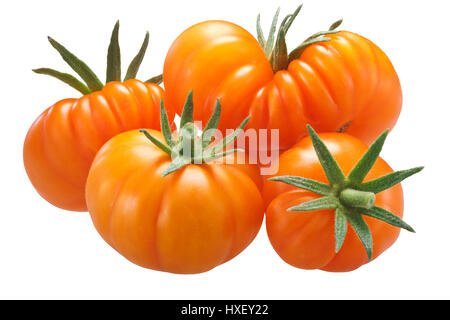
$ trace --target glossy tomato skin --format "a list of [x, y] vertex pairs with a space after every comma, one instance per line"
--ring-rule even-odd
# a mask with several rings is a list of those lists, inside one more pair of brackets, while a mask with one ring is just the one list
[[402, 97], [399, 79], [389, 59], [375, 44], [359, 35], [344, 30], [328, 36], [330, 41], [310, 45], [298, 59], [291, 62], [288, 69], [274, 73], [260, 45], [252, 35], [237, 25], [223, 21], [207, 21], [190, 27], [175, 40], [167, 55], [163, 73], [168, 106], [177, 112], [181, 112], [187, 92], [194, 89], [194, 104], [199, 107], [195, 110], [194, 117], [205, 125], [213, 111], [216, 99], [220, 98], [222, 105], [222, 117], [219, 124], [219, 129], [235, 128], [248, 114], [252, 117], [247, 128], [262, 129], [280, 129], [279, 147], [269, 145], [269, 149], [286, 150], [306, 135], [306, 124], [310, 124], [320, 132], [346, 131], [368, 143], [372, 143], [381, 131], [394, 126], [401, 111]]
[[[52, 204], [63, 209], [75, 211], [87, 211], [84, 193], [85, 183], [91, 163], [96, 153], [105, 142], [120, 132], [138, 128], [159, 128], [159, 108], [160, 100], [164, 95], [163, 90], [157, 85], [144, 83], [137, 80], [128, 80], [123, 83], [117, 82], [110, 82], [100, 91], [86, 95], [78, 99], [66, 99], [58, 102], [46, 110], [37, 118], [28, 131], [24, 144], [23, 155], [25, 168], [29, 178], [35, 188], [42, 197]], [[173, 119], [174, 113], [169, 113], [169, 118]]]
[[[267, 206], [266, 215], [266, 226], [269, 238], [274, 248], [283, 260], [296, 267], [304, 269], [321, 269], [326, 271], [341, 272], [354, 270], [369, 262], [366, 253], [362, 244], [352, 227], [348, 225], [347, 235], [339, 253], [335, 254], [334, 223], [334, 210], [325, 210], [306, 212], [286, 212], [288, 208], [320, 197], [308, 191], [301, 190], [283, 183], [264, 180], [263, 193], [264, 199]], [[304, 139], [280, 156], [277, 176], [290, 175], [308, 178], [327, 183], [328, 181], [318, 159], [309, 137]], [[325, 133], [320, 135], [346, 176], [368, 148], [363, 142], [349, 135], [336, 133]], [[370, 217], [363, 216], [372, 233], [373, 239], [373, 260], [395, 242], [399, 234], [400, 230], [381, 221]], [[399, 184], [376, 195], [375, 205], [383, 208], [400, 217], [403, 217], [403, 195], [401, 185]], [[364, 181], [368, 181], [393, 172], [389, 166], [383, 159], [379, 158]]]
[[[264, 214], [263, 202], [259, 189], [253, 179], [261, 179], [256, 175], [258, 167], [250, 168], [246, 165], [232, 165], [212, 163], [188, 165], [165, 177], [161, 176], [171, 161], [170, 157], [156, 147], [139, 131], [130, 131], [118, 135], [106, 143], [101, 149], [94, 160], [87, 180], [86, 191], [87, 204], [95, 227], [105, 241], [121, 254], [132, 262], [146, 268], [174, 273], [187, 274], [205, 272], [229, 260], [246, 248], [256, 235], [260, 228]], [[163, 140], [161, 132], [149, 130], [152, 135]], [[247, 174], [252, 171], [253, 178]]]

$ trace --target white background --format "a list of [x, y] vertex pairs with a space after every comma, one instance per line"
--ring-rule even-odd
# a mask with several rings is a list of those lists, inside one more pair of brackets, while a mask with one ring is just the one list
[[426, 170], [404, 182], [405, 202], [405, 220], [417, 230], [416, 234], [402, 232], [397, 242], [377, 260], [351, 273], [331, 273], [296, 269], [284, 263], [271, 248], [264, 226], [251, 246], [235, 259], [205, 274], [185, 276], [163, 273], [144, 269], [130, 263], [103, 242], [95, 230], [87, 213], [66, 212], [53, 207], [38, 196], [26, 177], [22, 161], [22, 146], [27, 131], [33, 120], [46, 108], [62, 98], [79, 96], [74, 90], [48, 77], [33, 74], [30, 69], [38, 67], [51, 67], [64, 71], [70, 71], [45, 39], [48, 34], [68, 47], [89, 64], [103, 79], [106, 67], [106, 52], [111, 30], [117, 18], [122, 22], [120, 38], [125, 68], [140, 46], [146, 30], [150, 30], [150, 46], [139, 75], [142, 81], [161, 72], [165, 55], [174, 38], [192, 24], [209, 19], [222, 19], [235, 22], [255, 34], [255, 15], [261, 11], [265, 31], [277, 6], [281, 4], [283, 16], [293, 11], [299, 3], [295, 0], [159, 1], [91, 1], [16, 1], [4, 2], [0, 13], [1, 46], [0, 53], [1, 130], [0, 229], [0, 298], [32, 298], [217, 299], [332, 299], [450, 298], [450, 269], [449, 150], [449, 120], [450, 62], [448, 34], [448, 1], [396, 1], [388, 0], [366, 1], [305, 0], [304, 10], [288, 34], [288, 44], [291, 49], [311, 33], [324, 29], [340, 17], [345, 17], [342, 29], [356, 32], [372, 40], [388, 54], [401, 79], [404, 97], [403, 111], [395, 129], [389, 137], [382, 155], [394, 169], [404, 169], [425, 164]]

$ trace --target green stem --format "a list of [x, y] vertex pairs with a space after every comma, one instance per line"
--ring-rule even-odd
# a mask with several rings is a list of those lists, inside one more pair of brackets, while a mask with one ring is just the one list
[[[70, 74], [64, 73], [48, 68], [33, 69], [34, 72], [51, 76], [58, 79], [74, 88], [84, 95], [103, 89], [104, 85], [93, 71], [88, 66], [88, 65], [51, 37], [47, 37], [50, 43], [58, 52], [66, 63], [80, 76], [84, 83], [79, 80]], [[113, 81], [121, 81], [121, 58], [119, 42], [119, 20], [114, 27], [108, 49], [107, 62], [107, 76], [106, 83]], [[132, 79], [136, 77], [138, 71], [148, 45], [149, 40], [149, 36], [147, 32], [143, 43], [138, 53], [131, 62], [124, 80]], [[146, 81], [146, 82], [158, 84], [162, 83], [162, 74]]]
[[339, 198], [343, 204], [351, 207], [364, 208], [369, 209], [373, 207], [375, 200], [375, 194], [372, 192], [368, 192], [351, 189], [345, 189], [340, 193]]
[[342, 19], [339, 20], [332, 24], [329, 30], [318, 32], [308, 38], [299, 46], [290, 53], [288, 53], [286, 42], [286, 35], [292, 24], [300, 12], [303, 5], [301, 4], [293, 13], [286, 16], [282, 22], [278, 30], [277, 37], [275, 37], [280, 9], [278, 9], [273, 19], [267, 41], [265, 39], [261, 26], [259, 14], [257, 18], [257, 30], [258, 40], [271, 64], [272, 68], [275, 73], [281, 70], [286, 70], [291, 62], [296, 59], [298, 59], [303, 52], [309, 45], [320, 42], [325, 42], [330, 40], [330, 38], [324, 37], [324, 35], [336, 33], [335, 29], [342, 23]]
[[343, 245], [347, 232], [347, 221], [351, 225], [363, 244], [369, 260], [373, 257], [373, 241], [371, 231], [362, 216], [368, 216], [414, 233], [413, 228], [406, 223], [399, 217], [383, 208], [374, 206], [376, 193], [389, 189], [406, 178], [421, 171], [423, 167], [414, 168], [409, 170], [395, 172], [367, 182], [363, 182], [376, 162], [386, 138], [388, 131], [382, 133], [353, 168], [346, 178], [329, 149], [310, 125], [306, 125], [308, 130], [313, 146], [329, 182], [329, 185], [303, 177], [287, 176], [272, 177], [268, 180], [281, 182], [324, 196], [287, 209], [287, 212], [296, 211], [300, 212], [329, 209], [335, 209], [335, 249], [337, 253]]
[[198, 135], [199, 131], [193, 122], [193, 93], [191, 89], [189, 93], [184, 106], [180, 121], [180, 129], [176, 141], [170, 131], [170, 127], [165, 109], [163, 99], [160, 104], [161, 122], [161, 128], [166, 144], [161, 141], [144, 129], [140, 130], [152, 143], [166, 153], [172, 158], [172, 162], [166, 169], [162, 175], [165, 176], [174, 172], [189, 164], [200, 164], [209, 162], [235, 152], [243, 152], [241, 149], [224, 150], [227, 145], [233, 142], [242, 131], [247, 122], [251, 117], [247, 117], [235, 131], [210, 147], [210, 144], [217, 128], [220, 119], [221, 107], [218, 99], [213, 113], [206, 127], [206, 131], [209, 131], [206, 138], [203, 131], [201, 136]]

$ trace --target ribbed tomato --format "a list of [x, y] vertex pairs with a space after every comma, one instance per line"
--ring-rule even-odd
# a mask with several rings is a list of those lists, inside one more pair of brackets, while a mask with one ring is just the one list
[[310, 128], [312, 139], [305, 138], [280, 156], [277, 177], [271, 177], [265, 181], [263, 196], [267, 205], [266, 216], [266, 224], [268, 235], [273, 247], [283, 260], [296, 267], [304, 269], [318, 269], [337, 272], [354, 270], [374, 259], [391, 246], [396, 240], [402, 228], [413, 231], [411, 227], [402, 221], [403, 211], [403, 193], [400, 181], [424, 169], [420, 167], [403, 171], [394, 172], [384, 160], [378, 157], [387, 134], [387, 131], [369, 148], [361, 141], [347, 134], [337, 133], [324, 133], [319, 136]]
[[118, 133], [138, 128], [159, 128], [159, 106], [160, 100], [163, 96], [163, 90], [155, 84], [146, 84], [137, 80], [128, 80], [124, 83], [116, 82], [110, 82], [100, 91], [86, 95], [79, 99], [65, 99], [44, 111], [35, 121], [29, 130], [24, 145], [24, 162], [27, 173], [34, 186], [41, 196], [54, 205], [64, 209], [76, 211], [86, 211], [84, 192], [86, 180], [91, 163], [96, 153], [105, 142]]
[[[210, 141], [204, 144], [197, 137], [191, 119], [184, 121], [182, 116], [180, 133], [176, 141], [168, 129], [168, 123], [163, 129], [164, 134], [153, 130], [135, 130], [119, 134], [111, 139], [100, 149], [91, 167], [86, 186], [87, 205], [96, 229], [107, 243], [129, 260], [143, 267], [167, 272], [187, 274], [205, 272], [231, 259], [247, 247], [259, 231], [264, 214], [263, 201], [258, 187], [260, 180], [257, 165], [230, 163], [237, 159], [231, 153], [224, 158], [223, 148], [219, 145], [216, 153], [206, 148]], [[191, 150], [199, 150], [198, 158], [193, 152], [181, 151], [186, 142], [198, 146]], [[168, 145], [162, 144], [164, 138]]]
[[[54, 40], [50, 39], [51, 43], [69, 64], [86, 81], [87, 87], [72, 76], [49, 69], [39, 69], [34, 71], [54, 76], [82, 92], [85, 95], [78, 99], [64, 99], [44, 111], [34, 122], [29, 130], [24, 143], [23, 155], [25, 168], [31, 182], [42, 197], [54, 205], [67, 210], [87, 211], [84, 193], [86, 180], [91, 163], [96, 153], [105, 142], [118, 133], [137, 128], [160, 128], [159, 119], [159, 104], [164, 95], [163, 90], [156, 84], [142, 82], [134, 79], [148, 43], [148, 34], [138, 55], [131, 64], [124, 82], [117, 81], [120, 77], [120, 54], [117, 41], [118, 23], [114, 30], [108, 57], [108, 83], [104, 86], [87, 66]], [[173, 119], [174, 114], [170, 113], [168, 118]]]
[[[394, 127], [401, 109], [402, 97], [400, 82], [392, 64], [380, 48], [362, 36], [346, 31], [334, 32], [339, 23], [333, 25], [329, 31], [318, 33], [308, 39], [288, 56], [284, 38], [300, 8], [293, 14], [288, 16], [281, 25], [277, 40], [273, 46], [274, 33], [270, 35], [267, 42], [259, 28], [259, 42], [248, 32], [235, 24], [224, 21], [206, 21], [190, 27], [179, 36], [172, 45], [166, 57], [163, 74], [167, 105], [180, 113], [186, 93], [193, 89], [195, 93], [194, 101], [198, 107], [193, 117], [205, 124], [212, 111], [217, 98], [221, 99], [223, 110], [219, 129], [234, 128], [244, 116], [252, 115], [248, 128], [261, 129], [279, 129], [279, 150], [287, 149], [306, 135], [305, 124], [310, 124], [320, 132], [347, 132], [368, 143], [372, 142], [382, 130]], [[271, 149], [277, 148], [269, 145]]]

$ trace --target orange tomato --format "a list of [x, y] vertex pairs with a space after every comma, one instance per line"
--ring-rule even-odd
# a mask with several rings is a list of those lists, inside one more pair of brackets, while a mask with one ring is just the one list
[[[268, 235], [273, 247], [283, 260], [296, 267], [306, 269], [321, 269], [327, 271], [351, 271], [370, 261], [361, 241], [354, 229], [349, 226], [345, 239], [337, 254], [335, 250], [335, 214], [334, 210], [323, 209], [306, 212], [287, 212], [288, 208], [319, 198], [319, 196], [309, 191], [299, 189], [284, 183], [265, 180], [263, 194], [265, 202], [268, 207], [266, 211], [266, 226]], [[280, 156], [278, 176], [296, 176], [314, 180], [324, 183], [329, 183], [328, 179], [316, 153], [310, 137], [304, 139]], [[364, 143], [350, 135], [338, 133], [324, 133], [320, 136], [346, 177], [368, 149]], [[369, 216], [362, 215], [372, 235], [373, 241], [373, 259], [378, 256], [395, 242], [401, 229]], [[403, 214], [403, 196], [401, 184], [397, 184], [392, 187], [377, 194], [374, 205], [382, 208], [401, 218]], [[363, 181], [370, 181], [394, 172], [383, 159], [378, 158]], [[422, 168], [416, 168], [413, 172], [418, 172]]]
[[401, 111], [402, 97], [400, 82], [392, 64], [380, 48], [362, 36], [346, 31], [327, 35], [329, 40], [307, 46], [301, 56], [291, 61], [285, 69], [274, 71], [262, 47], [251, 34], [239, 26], [225, 21], [206, 21], [190, 27], [175, 40], [166, 57], [163, 74], [167, 106], [180, 114], [186, 93], [193, 89], [195, 93], [194, 102], [198, 107], [193, 117], [205, 125], [212, 112], [217, 98], [222, 101], [222, 117], [218, 129], [234, 128], [247, 115], [252, 116], [247, 128], [262, 129], [279, 129], [279, 146], [271, 146], [269, 141], [268, 149], [286, 150], [306, 135], [305, 125], [309, 123], [320, 132], [345, 131], [368, 143], [372, 142], [380, 132], [387, 128], [393, 128]]
[[[200, 164], [189, 164], [165, 177], [161, 176], [172, 161], [171, 157], [153, 144], [140, 131], [134, 130], [116, 136], [110, 140], [100, 149], [91, 167], [86, 186], [86, 200], [95, 227], [106, 242], [130, 261], [143, 267], [168, 272], [185, 274], [205, 272], [231, 259], [247, 247], [256, 235], [261, 225], [264, 213], [262, 199], [257, 185], [260, 178], [257, 174], [258, 167], [254, 166], [212, 162]], [[163, 136], [159, 131], [147, 130], [155, 137], [162, 141]]]
[[[30, 181], [41, 196], [52, 204], [63, 209], [75, 211], [86, 211], [85, 185], [89, 169], [96, 153], [104, 143], [117, 134], [128, 130], [146, 127], [156, 129], [160, 129], [159, 116], [160, 101], [164, 96], [164, 91], [156, 84], [143, 82], [134, 79], [144, 55], [148, 44], [148, 32], [138, 54], [131, 63], [124, 81], [121, 80], [120, 52], [118, 41], [119, 22], [114, 28], [108, 53], [107, 82], [104, 86], [89, 67], [56, 41], [49, 38], [51, 44], [69, 65], [86, 82], [83, 83], [72, 76], [48, 68], [36, 69], [35, 72], [56, 77], [84, 94], [80, 99], [64, 99], [45, 110], [32, 124], [25, 139], [23, 150], [24, 165]], [[169, 111], [169, 120], [173, 121], [174, 113]]]
[[96, 153], [105, 142], [118, 133], [137, 128], [159, 128], [159, 106], [160, 100], [163, 96], [163, 90], [155, 84], [146, 84], [137, 80], [128, 80], [124, 83], [110, 82], [100, 91], [86, 95], [79, 99], [65, 99], [44, 111], [35, 121], [29, 130], [24, 143], [23, 156], [25, 168], [29, 178], [33, 185], [42, 197], [52, 204], [63, 209], [78, 211], [86, 211], [85, 192], [85, 185], [90, 166]]

